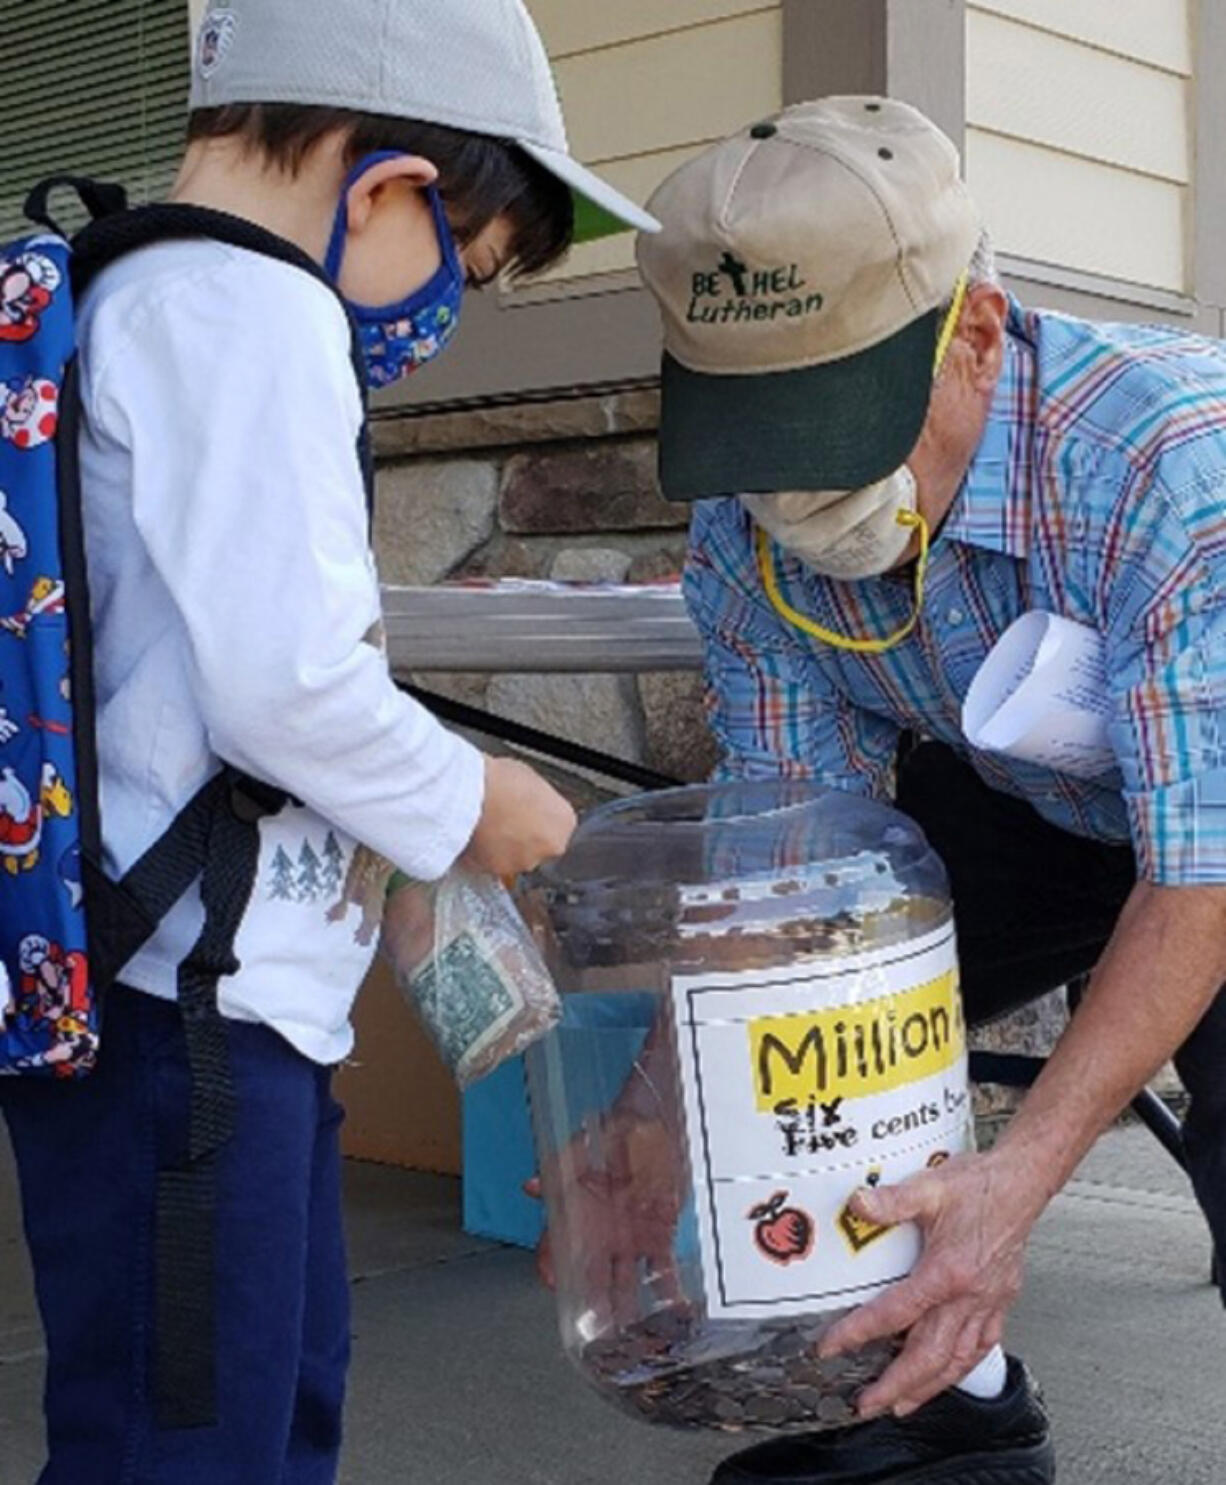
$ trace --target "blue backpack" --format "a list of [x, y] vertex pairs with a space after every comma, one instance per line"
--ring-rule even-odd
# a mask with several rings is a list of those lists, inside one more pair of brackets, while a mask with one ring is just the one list
[[[89, 598], [83, 541], [77, 446], [80, 428], [73, 298], [87, 279], [116, 257], [164, 234], [143, 212], [126, 212], [122, 191], [86, 181], [46, 181], [27, 202], [26, 212], [48, 229], [0, 248], [0, 1076], [22, 1074], [72, 1079], [91, 1071], [99, 1055], [103, 996], [115, 977], [191, 883], [200, 878], [209, 923], [180, 980], [180, 1000], [215, 1001], [216, 981], [233, 970], [232, 943], [254, 879], [259, 814], [284, 802], [253, 785], [260, 807], [233, 809], [233, 795], [246, 782], [227, 769], [209, 781], [158, 843], [117, 883], [103, 870], [95, 742]], [[73, 184], [109, 239], [85, 255], [74, 251], [48, 214], [49, 192], [60, 184]]]
[[[89, 607], [77, 455], [80, 421], [73, 299], [107, 265], [135, 249], [172, 238], [209, 237], [279, 258], [321, 279], [323, 270], [292, 246], [237, 218], [185, 206], [158, 206], [128, 211], [122, 189], [73, 178], [56, 178], [39, 185], [26, 203], [27, 215], [46, 230], [0, 248], [0, 1076], [22, 1074], [75, 1078], [91, 1070], [99, 1054], [102, 1000], [108, 986], [191, 884], [199, 878], [206, 917], [205, 932], [180, 973], [180, 1002], [205, 1016], [220, 978], [236, 969], [232, 944], [255, 879], [259, 818], [286, 803], [285, 794], [226, 767], [206, 784], [165, 834], [119, 882], [103, 869], [98, 800]], [[48, 212], [51, 191], [66, 184], [78, 192], [94, 220], [70, 245]], [[360, 451], [369, 494], [372, 487], [368, 439]], [[354, 370], [364, 384], [360, 345], [354, 336]]]
[[[233, 945], [257, 876], [260, 820], [286, 804], [287, 794], [224, 765], [191, 799], [163, 836], [117, 881], [105, 870], [100, 829], [89, 605], [78, 461], [80, 402], [77, 379], [74, 301], [97, 273], [128, 252], [165, 240], [207, 237], [280, 259], [330, 284], [317, 264], [290, 244], [225, 213], [173, 205], [128, 210], [122, 189], [61, 177], [35, 189], [25, 211], [43, 230], [0, 248], [0, 1081], [22, 1074], [70, 1080], [88, 1073], [104, 1053], [105, 992], [186, 890], [199, 880], [205, 922], [200, 937], [178, 972], [178, 993], [192, 1078], [190, 1147], [184, 1164], [159, 1176], [159, 1329], [155, 1370], [159, 1420], [166, 1427], [204, 1426], [216, 1416], [211, 1336], [212, 1192], [217, 1157], [234, 1129], [234, 1102], [224, 1022], [217, 1009], [217, 983], [238, 968]], [[49, 214], [50, 193], [62, 184], [74, 188], [95, 220], [70, 243]], [[366, 427], [358, 449], [370, 499], [374, 486]], [[356, 328], [352, 326], [354, 371], [365, 398], [365, 366]]]
[[90, 965], [83, 860], [100, 858], [90, 699], [87, 593], [81, 556], [80, 508], [72, 485], [76, 459], [60, 429], [73, 394], [71, 364], [75, 349], [69, 245], [59, 234], [43, 233], [0, 247], [0, 1074], [31, 1073], [70, 1078], [93, 1068], [100, 1040], [100, 1004]]

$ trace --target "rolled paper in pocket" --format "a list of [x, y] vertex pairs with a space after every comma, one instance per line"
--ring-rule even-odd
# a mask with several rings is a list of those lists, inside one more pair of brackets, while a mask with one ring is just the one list
[[1114, 705], [1107, 677], [1104, 641], [1096, 630], [1051, 613], [1030, 612], [1012, 624], [990, 652], [971, 684], [963, 708], [963, 732], [971, 746], [1085, 778], [1100, 776], [1117, 767], [1108, 732]]

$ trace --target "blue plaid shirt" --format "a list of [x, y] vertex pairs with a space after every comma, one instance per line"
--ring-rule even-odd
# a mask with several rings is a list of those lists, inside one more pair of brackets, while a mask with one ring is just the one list
[[[922, 615], [913, 635], [883, 656], [857, 655], [830, 648], [788, 623], [771, 606], [757, 573], [751, 520], [737, 499], [704, 502], [696, 508], [685, 585], [689, 607], [706, 640], [709, 713], [723, 753], [723, 777], [808, 776], [860, 794], [888, 795], [899, 733], [904, 727], [945, 742], [965, 756], [989, 786], [1027, 799], [1054, 825], [1101, 841], [1133, 843], [1142, 876], [1162, 884], [1226, 883], [1226, 345], [1165, 329], [1086, 322], [1011, 305], [1005, 364], [982, 442], [932, 551]], [[1009, 624], [1029, 610], [1050, 611], [1096, 629], [1105, 641], [1114, 708], [1109, 732], [1117, 767], [1090, 781], [970, 748], [961, 729], [961, 706], [977, 669]], [[839, 584], [775, 549], [780, 586], [789, 605], [848, 637], [873, 637], [890, 633], [909, 618], [914, 590], [895, 576]]]

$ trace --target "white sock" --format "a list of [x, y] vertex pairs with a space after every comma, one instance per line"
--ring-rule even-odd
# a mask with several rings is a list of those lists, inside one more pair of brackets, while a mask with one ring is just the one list
[[957, 1386], [958, 1390], [980, 1400], [994, 1400], [1004, 1392], [1007, 1380], [1007, 1366], [1005, 1354], [1000, 1346], [996, 1346]]

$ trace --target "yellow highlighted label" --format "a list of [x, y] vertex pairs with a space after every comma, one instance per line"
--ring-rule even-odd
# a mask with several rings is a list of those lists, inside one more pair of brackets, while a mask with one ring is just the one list
[[900, 1088], [947, 1071], [965, 1053], [965, 1031], [957, 974], [952, 971], [908, 991], [859, 1004], [810, 1014], [759, 1018], [748, 1025], [758, 1111], [769, 1114], [786, 1100], [801, 1104], [814, 1100], [853, 1099]]

